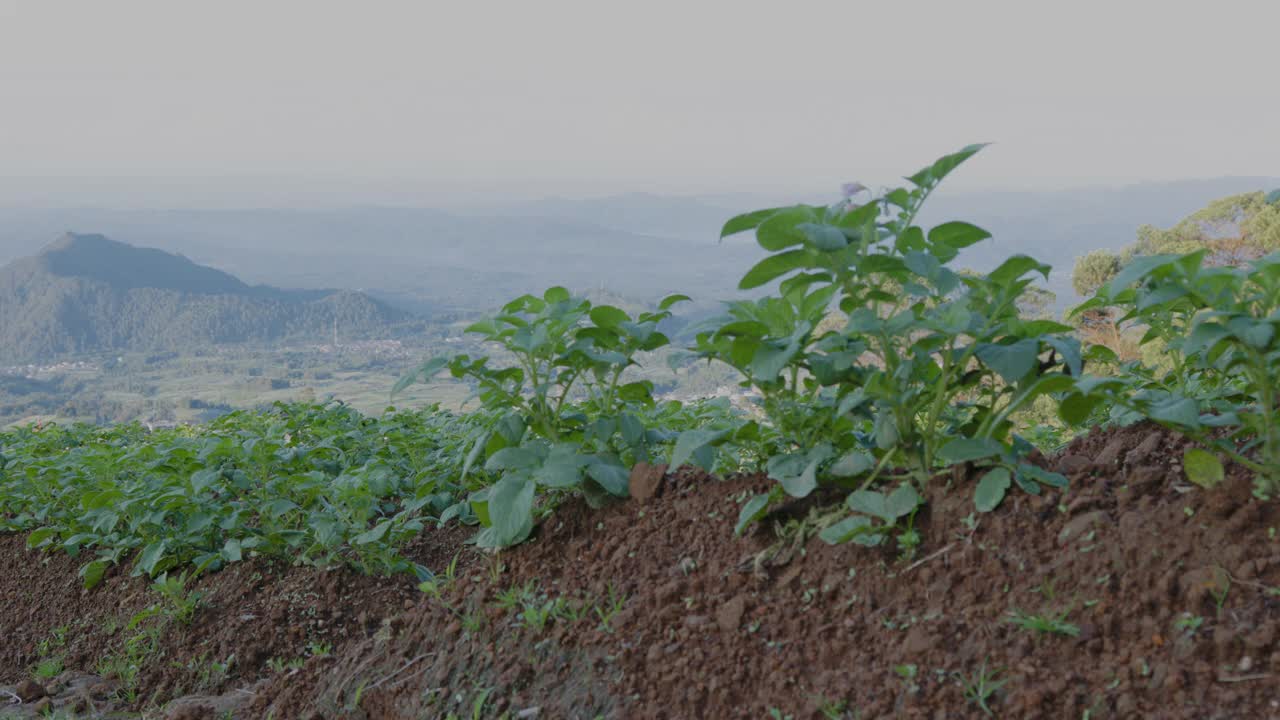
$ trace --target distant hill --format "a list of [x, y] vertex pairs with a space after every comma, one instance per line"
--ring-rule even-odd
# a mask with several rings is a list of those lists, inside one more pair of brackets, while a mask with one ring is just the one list
[[140, 351], [173, 350], [227, 343], [265, 343], [290, 338], [330, 339], [335, 325], [343, 338], [385, 336], [393, 325], [410, 320], [409, 316], [361, 293], [349, 291], [287, 290], [266, 286], [251, 286], [229, 274], [158, 249], [136, 247], [101, 236], [68, 233], [33, 255], [0, 268], [0, 363], [42, 361], [62, 356], [105, 351]]
[[[495, 200], [451, 208], [369, 206], [290, 209], [0, 208], [0, 262], [33, 252], [37, 242], [69, 226], [89, 227], [223, 268], [248, 283], [310, 288], [355, 287], [393, 305], [425, 315], [446, 316], [487, 312], [515, 296], [559, 284], [578, 291], [603, 290], [640, 302], [650, 302], [670, 292], [686, 292], [696, 300], [680, 312], [717, 311], [719, 300], [742, 297], [736, 281], [765, 254], [747, 233], [718, 243], [719, 227], [735, 213], [797, 202], [825, 203], [838, 199], [839, 187], [824, 192], [733, 193], [713, 196], [667, 196], [641, 193], [584, 199], [556, 198], [535, 201]], [[960, 192], [945, 184], [927, 205], [920, 222], [929, 225], [962, 218], [992, 231], [994, 239], [967, 249], [956, 265], [986, 271], [1011, 253], [1028, 253], [1055, 266], [1048, 287], [1058, 295], [1058, 309], [1075, 300], [1069, 279], [1075, 257], [1098, 247], [1117, 250], [1133, 242], [1141, 224], [1167, 227], [1218, 197], [1280, 186], [1280, 179], [1236, 177], [1104, 188], [1082, 188], [1052, 191]]]

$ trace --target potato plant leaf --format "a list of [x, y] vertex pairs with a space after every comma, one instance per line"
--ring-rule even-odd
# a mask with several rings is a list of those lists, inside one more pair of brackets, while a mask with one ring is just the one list
[[1219, 459], [1212, 453], [1200, 448], [1188, 448], [1183, 455], [1184, 472], [1188, 480], [1205, 489], [1211, 489], [1221, 483], [1225, 475], [1223, 466]]

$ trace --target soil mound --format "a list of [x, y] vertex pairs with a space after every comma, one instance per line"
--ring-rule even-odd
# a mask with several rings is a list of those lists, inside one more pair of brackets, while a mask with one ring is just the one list
[[[350, 573], [247, 563], [201, 580], [209, 600], [190, 626], [167, 628], [157, 647], [164, 659], [139, 673], [139, 703], [193, 693], [247, 692], [232, 714], [242, 718], [427, 717], [594, 718], [983, 718], [983, 703], [1000, 717], [1127, 718], [1280, 718], [1280, 508], [1252, 497], [1249, 475], [1233, 466], [1221, 486], [1208, 491], [1185, 483], [1179, 463], [1186, 440], [1142, 424], [1085, 436], [1042, 464], [1071, 477], [1069, 490], [1034, 496], [1013, 491], [995, 513], [972, 513], [971, 483], [934, 485], [916, 525], [924, 541], [916, 556], [904, 559], [891, 547], [827, 546], [813, 536], [809, 501], [785, 508], [739, 539], [731, 533], [742, 502], [771, 483], [760, 476], [719, 480], [685, 470], [664, 476], [649, 499], [596, 510], [570, 502], [544, 520], [532, 541], [495, 557], [464, 546], [465, 529], [425, 533], [411, 551], [417, 561], [442, 572], [458, 553], [457, 574], [424, 593], [406, 578], [370, 579]], [[65, 665], [88, 670], [122, 641], [99, 627], [105, 618], [126, 616], [155, 601], [142, 581], [116, 575], [88, 593], [80, 590], [73, 559], [27, 552], [20, 537], [0, 539], [0, 612], [9, 641], [0, 652], [0, 682], [18, 683], [40, 659], [39, 644], [62, 624], [84, 629], [66, 633]], [[235, 654], [228, 676], [201, 688], [178, 665]], [[327, 653], [307, 653], [317, 642], [331, 645]]]

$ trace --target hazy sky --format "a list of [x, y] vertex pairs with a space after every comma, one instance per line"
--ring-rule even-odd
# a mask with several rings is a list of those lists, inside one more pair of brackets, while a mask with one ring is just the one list
[[0, 178], [0, 205], [31, 192], [67, 193], [135, 187], [202, 188], [220, 183], [245, 190], [303, 186], [436, 189], [501, 183], [553, 192], [608, 188], [673, 192], [832, 187], [849, 178], [885, 182], [971, 141], [998, 143], [963, 171], [958, 187], [1045, 187], [1213, 176], [1280, 174], [1280, 80], [1276, 46], [1280, 1], [1140, 1], [750, 2], [746, 0], [469, 2], [353, 0], [90, 1], [0, 0]]

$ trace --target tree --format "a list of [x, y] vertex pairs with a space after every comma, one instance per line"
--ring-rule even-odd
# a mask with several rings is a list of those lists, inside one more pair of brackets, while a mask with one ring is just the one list
[[1229, 264], [1250, 259], [1280, 249], [1280, 200], [1274, 192], [1267, 196], [1261, 191], [1230, 196], [1216, 200], [1165, 231], [1147, 224], [1138, 228], [1137, 241], [1123, 252], [1122, 262], [1127, 262], [1137, 256], [1167, 253], [1186, 253], [1209, 247], [1212, 254], [1223, 253], [1220, 264]]
[[1095, 250], [1077, 259], [1072, 274], [1072, 284], [1077, 293], [1086, 297], [1094, 295], [1098, 289], [1115, 277], [1121, 266], [1120, 256], [1106, 250]]

